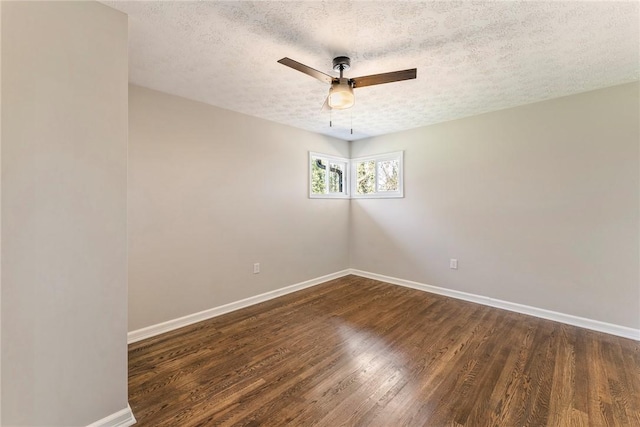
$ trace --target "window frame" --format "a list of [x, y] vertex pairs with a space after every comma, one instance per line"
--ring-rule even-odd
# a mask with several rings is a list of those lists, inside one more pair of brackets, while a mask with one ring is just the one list
[[[309, 198], [344, 199], [350, 199], [350, 187], [349, 182], [351, 177], [350, 172], [351, 164], [350, 159], [309, 151], [308, 158], [308, 190]], [[330, 170], [325, 175], [325, 186], [326, 194], [321, 194], [313, 193], [313, 159], [315, 158], [325, 160], [330, 169], [331, 163], [338, 163], [343, 164], [345, 169], [342, 176], [342, 185], [343, 191], [339, 193], [329, 193], [329, 178]]]
[[[363, 199], [384, 198], [404, 198], [404, 189], [403, 180], [404, 170], [403, 163], [404, 151], [398, 151], [389, 153], [354, 158], [350, 160], [350, 167], [351, 171], [350, 180], [350, 188], [351, 198]], [[378, 163], [391, 160], [398, 160], [398, 191], [378, 191]], [[358, 194], [356, 190], [357, 180], [357, 164], [363, 162], [374, 161], [374, 173], [375, 171], [374, 184], [375, 192], [368, 194]]]

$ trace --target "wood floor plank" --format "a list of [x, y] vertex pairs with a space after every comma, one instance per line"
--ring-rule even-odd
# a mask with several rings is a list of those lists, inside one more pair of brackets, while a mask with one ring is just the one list
[[348, 276], [129, 345], [129, 401], [140, 426], [368, 426], [640, 426], [640, 346], [638, 342], [355, 276]]

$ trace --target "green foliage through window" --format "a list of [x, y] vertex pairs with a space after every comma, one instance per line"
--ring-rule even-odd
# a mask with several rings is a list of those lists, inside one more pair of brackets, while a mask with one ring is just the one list
[[378, 167], [377, 171], [378, 177], [377, 181], [378, 183], [377, 191], [397, 191], [399, 188], [399, 160], [386, 160], [378, 163]]
[[334, 163], [330, 163], [329, 178], [329, 193], [342, 193], [343, 191], [345, 172], [345, 166], [341, 164]]
[[356, 194], [370, 194], [375, 193], [375, 182], [376, 178], [375, 173], [375, 160], [369, 160], [371, 161], [358, 162], [356, 168], [357, 177], [356, 178]]
[[310, 153], [310, 196], [314, 197], [332, 197], [343, 198], [348, 197], [347, 185], [348, 159], [322, 155], [323, 154]]
[[350, 161], [354, 168], [353, 177], [355, 184], [352, 197], [357, 198], [390, 198], [403, 197], [402, 171], [403, 151], [399, 152], [375, 155], [353, 159]]
[[325, 184], [326, 180], [326, 160], [312, 157], [311, 164], [312, 171], [311, 172], [311, 190], [313, 194], [326, 194], [326, 188]]
[[396, 152], [357, 158], [352, 160], [319, 153], [309, 152], [309, 197], [316, 198], [404, 198], [403, 183], [403, 151]]

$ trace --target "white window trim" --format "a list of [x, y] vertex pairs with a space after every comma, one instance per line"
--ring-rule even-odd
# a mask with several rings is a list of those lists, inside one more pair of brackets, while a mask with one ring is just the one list
[[[315, 152], [309, 152], [308, 161], [308, 190], [309, 198], [344, 199], [349, 199], [350, 181], [351, 176], [350, 171], [351, 164], [349, 159]], [[312, 193], [312, 161], [313, 157], [327, 160], [328, 164], [332, 162], [337, 163], [343, 163], [345, 166], [345, 170], [343, 176], [343, 193], [336, 193], [318, 194]], [[329, 171], [325, 175], [325, 185], [328, 189]]]
[[[310, 199], [349, 199], [353, 198], [362, 199], [404, 198], [404, 167], [403, 163], [404, 151], [400, 151], [375, 155], [370, 155], [351, 159], [308, 151], [308, 194]], [[338, 193], [316, 194], [312, 193], [312, 162], [313, 158], [320, 158], [325, 160], [330, 164], [331, 162], [344, 164], [345, 166], [343, 189], [343, 193]], [[378, 162], [396, 159], [399, 163], [398, 191], [389, 191], [377, 192], [378, 183], [377, 180]], [[375, 161], [375, 166], [374, 170], [376, 174], [375, 185], [376, 193], [370, 194], [356, 194], [356, 176], [357, 172], [356, 163], [366, 161], [371, 161]], [[325, 176], [325, 185], [328, 187], [329, 172]]]
[[[377, 155], [373, 155], [362, 157], [354, 158], [350, 160], [350, 168], [351, 172], [350, 177], [350, 186], [351, 198], [365, 199], [382, 198], [404, 198], [404, 189], [403, 180], [404, 170], [403, 163], [404, 151], [399, 151], [397, 152], [388, 153]], [[385, 161], [388, 160], [398, 160], [399, 164], [398, 191], [391, 191], [377, 192], [378, 183], [377, 180], [378, 162]], [[357, 172], [356, 163], [367, 161], [372, 161], [372, 160], [376, 162], [375, 169], [376, 176], [375, 183], [376, 193], [370, 194], [357, 194], [356, 189], [356, 176]]]

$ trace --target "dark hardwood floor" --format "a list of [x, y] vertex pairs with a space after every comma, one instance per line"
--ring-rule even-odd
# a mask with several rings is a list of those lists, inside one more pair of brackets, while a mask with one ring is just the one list
[[234, 425], [257, 426], [540, 426], [640, 426], [640, 343], [635, 341], [354, 276], [349, 276], [130, 345], [129, 350], [129, 399], [139, 426], [201, 426]]

